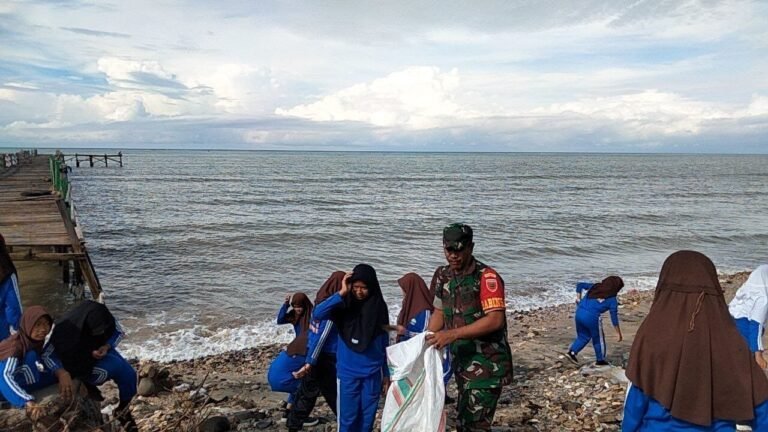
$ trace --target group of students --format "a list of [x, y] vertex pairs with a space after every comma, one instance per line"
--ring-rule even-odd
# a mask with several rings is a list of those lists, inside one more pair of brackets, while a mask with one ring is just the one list
[[[622, 431], [728, 431], [747, 424], [755, 431], [768, 431], [768, 380], [764, 372], [762, 336], [768, 317], [768, 265], [759, 266], [737, 292], [729, 307], [726, 303], [713, 262], [700, 252], [680, 251], [671, 255], [663, 264], [651, 309], [637, 332], [632, 347], [626, 374], [630, 382], [626, 397]], [[372, 429], [380, 394], [389, 384], [386, 364], [387, 328], [397, 331], [398, 342], [425, 331], [433, 310], [434, 294], [417, 274], [409, 273], [398, 281], [405, 296], [396, 326], [388, 327], [387, 310], [374, 269], [361, 263], [351, 274], [334, 272], [319, 291], [313, 308], [306, 296], [300, 293], [282, 307], [277, 322], [294, 324], [297, 336], [275, 361], [270, 368], [270, 380], [274, 390], [288, 392], [290, 404], [286, 414], [289, 430], [300, 430], [321, 392], [339, 420], [339, 431], [367, 431]], [[608, 311], [620, 342], [623, 337], [619, 323], [617, 295], [625, 285], [619, 276], [610, 276], [599, 283], [577, 283], [576, 338], [566, 354], [576, 363], [576, 355], [592, 340], [597, 365], [606, 365], [606, 347], [600, 315]], [[450, 376], [449, 361], [445, 366], [446, 378]], [[324, 349], [328, 356], [320, 363]], [[291, 387], [279, 385], [291, 381]]]
[[[271, 364], [268, 373], [268, 380], [273, 390], [289, 394], [284, 417], [290, 431], [300, 430], [302, 426], [317, 424], [317, 420], [309, 416], [320, 393], [337, 416], [339, 432], [372, 430], [381, 395], [386, 392], [390, 383], [385, 350], [390, 342], [389, 332], [396, 334], [396, 342], [401, 342], [426, 331], [434, 305], [434, 294], [418, 274], [408, 273], [398, 280], [404, 297], [396, 325], [390, 326], [388, 308], [381, 291], [375, 269], [368, 264], [359, 264], [350, 273], [334, 272], [318, 291], [314, 306], [303, 292], [288, 297], [278, 313], [277, 324], [293, 324], [296, 336]], [[450, 360], [446, 354], [444, 365], [444, 382], [450, 378]]]
[[78, 392], [97, 400], [104, 400], [97, 387], [111, 379], [118, 385], [119, 403], [115, 411], [117, 418], [127, 432], [139, 431], [128, 407], [137, 392], [137, 375], [135, 370], [115, 349], [124, 335], [120, 325], [105, 305], [91, 300], [85, 300], [56, 320], [44, 307], [35, 305], [22, 309], [19, 294], [16, 269], [7, 250], [4, 239], [0, 234], [0, 293], [2, 297], [0, 320], [0, 333], [3, 337], [0, 343], [0, 398], [15, 408], [24, 408], [30, 420], [37, 420], [46, 414], [43, 406], [37, 403], [33, 393], [46, 387], [57, 384], [62, 397], [71, 398]]

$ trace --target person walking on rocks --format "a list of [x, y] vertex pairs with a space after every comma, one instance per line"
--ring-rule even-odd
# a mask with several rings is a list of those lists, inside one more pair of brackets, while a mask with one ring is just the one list
[[710, 259], [700, 253], [692, 251], [678, 251], [668, 257], [662, 267], [650, 310], [638, 330], [632, 345], [626, 375], [630, 382], [625, 402], [622, 427], [623, 432], [650, 431], [734, 431], [737, 422], [746, 422], [756, 431], [768, 431], [768, 379], [755, 361], [729, 313], [714, 265]]
[[313, 316], [317, 320], [331, 319], [338, 329], [337, 360], [337, 384], [339, 389], [338, 414], [338, 432], [372, 432], [381, 394], [386, 391], [389, 384], [389, 374], [386, 358], [386, 348], [389, 343], [389, 336], [385, 329], [389, 324], [388, 307], [383, 297], [374, 267], [366, 264], [359, 264], [349, 273], [345, 274], [340, 291], [316, 306]]
[[4, 237], [0, 233], [0, 340], [5, 340], [8, 336], [17, 331], [22, 313], [22, 308], [21, 303], [16, 269], [12, 261], [6, 245]]
[[764, 347], [762, 339], [768, 317], [768, 265], [761, 265], [751, 273], [748, 279], [737, 291], [729, 306], [729, 311], [735, 320], [738, 330], [747, 342], [750, 350], [754, 354], [755, 360], [762, 369], [768, 369], [768, 364], [763, 356]]
[[[623, 280], [617, 276], [609, 276], [601, 282], [593, 284], [583, 282], [577, 283], [577, 307], [575, 318], [577, 336], [567, 352], [568, 359], [578, 364], [577, 354], [585, 347], [590, 340], [592, 341], [596, 359], [596, 366], [609, 365], [605, 359], [607, 348], [602, 323], [602, 314], [609, 310], [612, 324], [617, 334], [617, 342], [621, 342], [623, 338], [619, 324], [617, 295], [624, 285]], [[583, 290], [587, 291], [586, 295], [581, 299]]]
[[[333, 412], [337, 415], [337, 382], [336, 359], [338, 332], [332, 320], [319, 320], [312, 317], [308, 337], [306, 363], [300, 370], [294, 373], [294, 377], [301, 380], [297, 391], [295, 395], [293, 408], [288, 412], [287, 425], [289, 432], [298, 432], [304, 425], [309, 426], [317, 423], [317, 419], [309, 417], [321, 393], [327, 404]], [[332, 273], [317, 292], [314, 305], [318, 305], [336, 293], [340, 291], [345, 272], [337, 271]]]
[[439, 267], [434, 274], [431, 286], [435, 287], [434, 309], [428, 328], [433, 334], [427, 336], [427, 341], [439, 349], [450, 346], [458, 389], [457, 420], [457, 431], [462, 432], [490, 431], [502, 387], [512, 382], [513, 368], [511, 352], [507, 337], [506, 307], [503, 280], [495, 270], [479, 261], [473, 255], [473, 230], [469, 225], [458, 223], [446, 226], [443, 231], [443, 249], [448, 265]]

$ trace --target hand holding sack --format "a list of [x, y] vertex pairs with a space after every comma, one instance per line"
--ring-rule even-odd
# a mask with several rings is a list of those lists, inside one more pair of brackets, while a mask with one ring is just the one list
[[387, 392], [385, 404], [382, 415], [382, 432], [416, 431], [433, 432], [445, 430], [445, 416], [443, 412], [445, 393], [441, 352], [426, 343], [426, 336], [432, 332], [424, 332], [406, 341], [387, 347], [387, 356], [391, 377], [391, 384]]

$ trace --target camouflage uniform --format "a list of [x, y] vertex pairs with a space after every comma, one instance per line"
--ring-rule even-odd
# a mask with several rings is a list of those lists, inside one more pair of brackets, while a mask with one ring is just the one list
[[[459, 431], [489, 431], [502, 387], [512, 382], [512, 359], [511, 352], [507, 339], [506, 319], [504, 327], [487, 335], [471, 340], [460, 339], [451, 344], [451, 353], [454, 359], [455, 376], [459, 390], [458, 409], [458, 423]], [[486, 311], [505, 310], [503, 281], [493, 269], [474, 259], [467, 272], [457, 275], [447, 266], [439, 267], [435, 273], [432, 284], [435, 288], [435, 306], [442, 309], [446, 327], [452, 329], [471, 324], [486, 315]]]

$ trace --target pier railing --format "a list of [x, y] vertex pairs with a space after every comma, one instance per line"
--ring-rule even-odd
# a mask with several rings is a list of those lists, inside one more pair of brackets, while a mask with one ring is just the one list
[[69, 197], [69, 183], [67, 177], [63, 171], [67, 169], [62, 153], [57, 152], [56, 154], [49, 157], [49, 164], [50, 168], [52, 185], [54, 189], [65, 202], [67, 202]]
[[8, 169], [23, 163], [28, 160], [37, 155], [37, 150], [36, 149], [32, 150], [24, 150], [13, 153], [0, 153], [0, 169]]
[[88, 163], [89, 167], [94, 167], [96, 163], [105, 167], [109, 167], [109, 162], [112, 161], [113, 165], [116, 164], [123, 168], [122, 152], [121, 151], [115, 154], [85, 154], [75, 153], [74, 155], [70, 154], [64, 156], [64, 159], [69, 162], [74, 161], [75, 167], [79, 168], [81, 164]]

